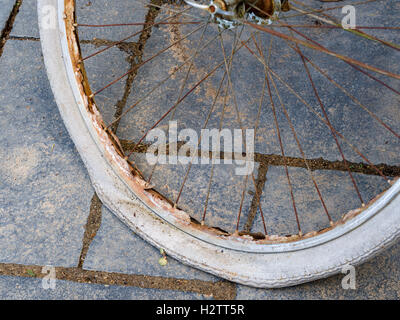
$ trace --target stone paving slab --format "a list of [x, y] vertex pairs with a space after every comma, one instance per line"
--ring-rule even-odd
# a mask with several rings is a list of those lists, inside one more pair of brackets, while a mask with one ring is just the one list
[[11, 11], [14, 5], [15, 1], [13, 0], [1, 0], [0, 7], [1, 5], [0, 16], [0, 31], [3, 30], [3, 29]]
[[186, 266], [172, 258], [167, 257], [168, 265], [162, 266], [157, 262], [162, 256], [159, 251], [136, 235], [113, 214], [107, 208], [103, 207], [102, 214], [102, 223], [100, 228], [90, 247], [83, 266], [84, 269], [145, 275], [204, 280], [207, 281], [216, 281], [218, 278], [190, 267]]
[[0, 262], [31, 264], [50, 264], [64, 266], [76, 266], [78, 262], [85, 225], [93, 192], [87, 173], [63, 124], [57, 109], [47, 78], [41, 55], [40, 42], [8, 40], [0, 62], [0, 77], [5, 80], [0, 87], [0, 125], [3, 133], [0, 137], [0, 156], [2, 164], [0, 168]]
[[305, 284], [287, 288], [266, 290], [262, 289], [256, 289], [239, 285], [237, 288], [237, 299], [246, 299], [251, 300], [260, 299], [264, 300], [277, 299], [281, 300], [290, 299], [390, 299], [400, 299], [400, 287], [399, 283], [400, 275], [400, 267], [399, 263], [400, 257], [400, 244], [396, 244], [388, 250], [374, 258], [368, 262], [360, 266], [356, 267], [356, 290], [350, 289], [344, 290], [341, 284], [344, 274], [339, 275]]
[[21, 7], [19, 12], [15, 20], [14, 25], [12, 31], [10, 35], [12, 36], [25, 37], [30, 37], [39, 38], [39, 30], [38, 25], [37, 10], [36, 6], [38, 1], [32, 0], [24, 0]]
[[[283, 166], [270, 166], [267, 173], [267, 180], [265, 185], [261, 202], [269, 232], [272, 234], [278, 234], [282, 235], [291, 234], [295, 234], [298, 232], [295, 215], [291, 200], [290, 191], [287, 181], [285, 170]], [[289, 172], [293, 189], [300, 225], [304, 233], [329, 227], [329, 220], [307, 169], [299, 168], [289, 168]], [[313, 175], [329, 213], [333, 221], [337, 221], [346, 213], [361, 206], [360, 201], [351, 180], [346, 172], [326, 170], [313, 171]], [[366, 203], [371, 200], [378, 194], [384, 191], [387, 187], [386, 181], [379, 176], [369, 175], [354, 173], [353, 175], [363, 199]], [[258, 213], [253, 228], [253, 232], [263, 232], [262, 223], [260, 215]], [[345, 198], [345, 202], [340, 200]]]
[[43, 289], [42, 280], [43, 279], [5, 276], [0, 276], [0, 297], [5, 300], [72, 300], [140, 300], [147, 300], [170, 299], [174, 300], [181, 299], [188, 299], [193, 300], [200, 299], [204, 299], [203, 295], [194, 293], [190, 293], [168, 290], [145, 289], [136, 287], [113, 286], [94, 284], [84, 284], [61, 280], [57, 280], [55, 289]]
[[[116, 48], [112, 48], [104, 52], [93, 57], [85, 62], [85, 69], [89, 78], [92, 91], [95, 92], [114, 80], [121, 73], [126, 73], [129, 69], [129, 64], [127, 61], [127, 54]], [[116, 104], [122, 98], [124, 91], [125, 81], [119, 81], [107, 89], [96, 95], [96, 104], [100, 111], [105, 122], [108, 124], [113, 120], [117, 109]], [[95, 52], [104, 48], [105, 47], [92, 44], [83, 44], [81, 47], [83, 57], [87, 56]], [[104, 72], [105, 67], [109, 72]]]
[[[148, 10], [143, 5], [142, 1], [131, 1], [127, 2], [103, 0], [78, 0], [76, 3], [78, 23], [81, 24], [101, 25], [108, 24], [122, 24], [144, 22]], [[139, 32], [144, 28], [141, 24], [136, 26], [104, 27], [99, 28], [85, 27], [79, 27], [79, 33], [80, 39], [90, 40], [95, 38], [102, 39], [119, 40], [130, 36]], [[140, 33], [127, 40], [130, 42], [138, 40]], [[106, 9], [107, 14], [104, 13]]]
[[[135, 154], [134, 160], [138, 168], [145, 176], [149, 176], [153, 170], [151, 181], [156, 186], [156, 190], [169, 199], [175, 202], [181, 190], [178, 204], [180, 208], [188, 213], [197, 221], [201, 221], [204, 215], [204, 211], [206, 208], [205, 223], [209, 225], [217, 225], [222, 229], [234, 232], [237, 223], [236, 219], [232, 219], [232, 215], [236, 216], [240, 209], [242, 193], [246, 179], [244, 176], [234, 175], [236, 170], [244, 169], [244, 165], [235, 163], [227, 164], [222, 161], [218, 164], [214, 164], [213, 177], [213, 182], [210, 188], [210, 193], [207, 197], [207, 191], [211, 173], [212, 164], [201, 164], [202, 159], [196, 159], [199, 163], [194, 163], [190, 166], [179, 162], [176, 164], [158, 164], [154, 169], [148, 165], [145, 154]], [[246, 190], [242, 204], [241, 215], [239, 226], [242, 230], [247, 219], [247, 215], [250, 209], [254, 193], [254, 184], [251, 179], [247, 179]], [[258, 163], [254, 163], [254, 176], [257, 177], [258, 173]]]

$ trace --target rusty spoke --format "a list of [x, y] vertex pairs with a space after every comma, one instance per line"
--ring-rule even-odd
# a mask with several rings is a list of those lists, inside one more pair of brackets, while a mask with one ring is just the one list
[[301, 227], [300, 224], [296, 205], [294, 196], [292, 183], [291, 181], [286, 158], [282, 140], [278, 121], [276, 113], [276, 109], [271, 90], [270, 83], [268, 75], [266, 75], [268, 92], [270, 99], [270, 103], [272, 110], [273, 114], [276, 133], [278, 140], [281, 152], [282, 157], [284, 160], [284, 165], [287, 181], [292, 202], [292, 204], [296, 220], [299, 235], [302, 235]]
[[160, 55], [173, 47], [180, 42], [187, 38], [191, 35], [200, 30], [206, 24], [203, 24], [196, 28], [178, 40], [174, 42], [170, 45], [164, 48], [144, 61], [143, 61], [132, 68], [122, 75], [112, 81], [102, 88], [93, 93], [92, 96], [95, 96], [116, 83], [130, 74], [136, 71], [145, 64], [151, 61]]
[[[142, 33], [151, 29], [154, 25], [158, 25], [159, 24], [164, 23], [168, 20], [180, 15], [189, 10], [191, 8], [187, 8], [183, 10], [156, 23], [144, 24], [144, 28], [141, 30], [137, 32], [133, 33], [126, 37], [113, 43], [98, 51], [97, 51], [90, 55], [83, 58], [82, 57], [82, 61], [88, 60], [89, 59], [110, 49]], [[79, 27], [79, 24], [75, 25]]]

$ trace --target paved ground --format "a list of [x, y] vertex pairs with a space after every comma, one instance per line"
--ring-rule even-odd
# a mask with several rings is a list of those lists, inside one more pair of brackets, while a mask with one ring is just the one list
[[[291, 288], [272, 290], [261, 290], [233, 284], [184, 265], [169, 257], [167, 266], [159, 265], [160, 252], [135, 235], [101, 204], [94, 192], [84, 167], [60, 119], [46, 75], [42, 58], [36, 19], [36, 0], [0, 0], [0, 28], [3, 28], [0, 52], [0, 147], [0, 299], [245, 299], [359, 299], [363, 298], [384, 299], [398, 299], [400, 295], [400, 243], [357, 269], [357, 290], [343, 290], [341, 286], [342, 275]], [[44, 289], [42, 285], [42, 268], [47, 265], [54, 266], [57, 280], [55, 289]]]

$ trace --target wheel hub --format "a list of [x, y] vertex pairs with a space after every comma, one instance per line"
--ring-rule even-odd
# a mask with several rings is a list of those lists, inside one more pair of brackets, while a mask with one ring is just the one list
[[213, 0], [207, 5], [198, 3], [195, 1], [189, 0], [185, 0], [186, 3], [196, 8], [207, 11], [211, 16], [212, 21], [217, 24], [221, 28], [230, 29], [243, 24], [244, 21], [248, 21], [259, 24], [270, 24], [277, 19], [280, 11], [287, 11], [290, 9], [289, 0]]

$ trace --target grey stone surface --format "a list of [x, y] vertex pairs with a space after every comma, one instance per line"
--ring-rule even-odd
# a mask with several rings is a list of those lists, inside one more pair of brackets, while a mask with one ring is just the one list
[[[267, 173], [267, 178], [261, 202], [269, 233], [282, 235], [299, 233], [287, 178], [284, 167], [270, 166]], [[303, 233], [323, 229], [329, 227], [329, 221], [318, 194], [307, 169], [299, 168], [288, 168], [289, 172], [300, 225]], [[347, 172], [328, 170], [313, 171], [313, 175], [332, 220], [337, 221], [346, 213], [361, 206], [356, 190]], [[354, 173], [353, 176], [363, 199], [366, 203], [388, 187], [386, 181], [379, 176]], [[262, 223], [260, 215], [258, 215], [253, 226], [253, 232], [262, 232]]]
[[19, 12], [15, 20], [13, 28], [10, 36], [27, 37], [32, 37], [39, 38], [39, 30], [38, 25], [37, 10], [36, 6], [38, 1], [32, 0], [24, 0], [21, 7]]
[[0, 60], [0, 77], [5, 80], [0, 87], [0, 125], [3, 133], [0, 137], [0, 156], [1, 160], [0, 173], [0, 261], [27, 264], [49, 264], [67, 266], [74, 266], [78, 263], [84, 229], [93, 191], [85, 169], [63, 124], [49, 86], [41, 55], [40, 42], [9, 40], [6, 45], [3, 55]]
[[[101, 25], [108, 24], [144, 23], [145, 17], [148, 10], [143, 5], [144, 1], [140, 1], [138, 0], [126, 2], [103, 0], [79, 0], [76, 2], [77, 14], [77, 20], [79, 24]], [[143, 29], [143, 25], [135, 25], [131, 26], [105, 27], [98, 28], [86, 27], [79, 27], [79, 34], [81, 39], [86, 39], [90, 40], [94, 38], [101, 39], [106, 39], [114, 41], [118, 41], [135, 34], [139, 32]], [[128, 42], [137, 41], [140, 35], [139, 33], [131, 38], [127, 39]], [[107, 11], [107, 15], [103, 13]]]
[[382, 253], [363, 265], [356, 267], [356, 290], [350, 289], [344, 290], [342, 287], [342, 280], [346, 274], [341, 274], [328, 278], [292, 287], [279, 289], [256, 289], [244, 286], [238, 285], [237, 294], [237, 299], [264, 300], [279, 299], [277, 300], [296, 299], [372, 299], [400, 299], [400, 283], [399, 285], [400, 271], [399, 263], [400, 255], [400, 245], [396, 244], [388, 250]]
[[[96, 92], [121, 75], [129, 70], [129, 64], [127, 60], [127, 54], [117, 48], [111, 48], [89, 59], [85, 63], [85, 67], [92, 91]], [[96, 95], [95, 100], [104, 120], [109, 125], [114, 118], [117, 107], [116, 106], [118, 101], [122, 99], [124, 93], [125, 83], [125, 79], [118, 82]], [[91, 44], [83, 44], [81, 47], [83, 57], [88, 56], [104, 48], [104, 46], [102, 46]], [[106, 68], [108, 72], [104, 72], [104, 68]]]
[[14, 0], [1, 0], [0, 4], [1, 8], [0, 13], [0, 30], [3, 30], [4, 27], [6, 22], [9, 17], [10, 13], [11, 12], [15, 2]]
[[56, 280], [56, 285], [55, 289], [43, 289], [42, 283], [42, 279], [25, 278], [21, 277], [0, 276], [0, 297], [4, 300], [96, 300], [152, 300], [165, 299], [169, 300], [186, 299], [194, 300], [199, 299], [204, 299], [203, 295], [187, 292], [168, 290], [146, 289], [135, 287], [112, 286], [93, 284], [84, 284], [61, 280]]
[[[0, 136], [0, 263], [76, 266], [80, 254], [82, 238], [93, 190], [83, 165], [63, 125], [48, 84], [41, 56], [39, 42], [9, 40], [0, 61], [0, 126], [3, 132]], [[104, 207], [103, 223], [86, 256], [84, 269], [213, 281], [217, 278], [186, 266], [170, 258], [164, 268], [157, 263], [161, 253], [132, 232]], [[399, 298], [399, 244], [357, 269], [357, 290], [342, 290], [341, 284], [342, 275], [286, 289], [260, 290], [238, 285], [238, 299], [302, 299]], [[398, 165], [399, 142], [352, 102], [311, 68], [312, 74], [333, 124], [374, 162]], [[196, 299], [201, 295], [180, 292], [74, 283], [59, 280], [55, 291], [44, 291], [39, 279], [4, 277], [0, 278], [0, 297], [4, 299], [147, 299], [171, 298]], [[331, 74], [352, 93], [399, 132], [398, 97], [366, 77], [362, 77], [346, 64], [304, 49], [305, 53]], [[308, 157], [323, 157], [334, 160], [341, 159], [329, 131], [282, 86], [277, 85]], [[316, 40], [331, 49], [376, 65], [381, 68], [399, 73], [400, 65], [388, 62], [399, 60], [399, 53], [370, 41], [349, 36], [342, 38], [335, 30], [315, 30], [308, 33]], [[134, 110], [121, 124], [118, 134], [127, 139], [138, 139], [153, 123], [154, 117], [165, 112], [178, 98], [177, 83], [181, 84], [185, 75], [185, 68]], [[262, 87], [263, 66], [253, 62], [245, 48], [238, 55], [234, 65], [233, 79], [244, 128], [253, 127], [259, 99], [251, 94], [253, 89]], [[176, 66], [193, 54], [201, 31], [143, 67], [135, 79], [127, 105], [131, 105], [156, 82], [171, 74]], [[78, 0], [79, 23], [116, 23], [143, 22], [146, 12], [138, 1], [129, 1], [126, 8], [122, 1]], [[200, 129], [222, 76], [222, 69], [204, 85], [188, 97], [175, 114], [180, 127]], [[302, 65], [291, 49], [274, 41], [274, 53], [270, 63], [315, 109], [319, 110], [311, 89], [307, 84]], [[227, 213], [223, 205], [235, 212], [240, 201], [240, 183], [233, 177], [232, 167], [226, 166], [216, 171], [214, 190], [225, 190], [219, 195], [213, 193], [208, 207], [219, 215], [208, 216], [212, 224]], [[356, 206], [357, 198], [346, 174], [341, 172], [318, 172], [314, 175], [323, 182], [322, 192], [330, 197], [329, 205], [339, 215]], [[113, 49], [85, 63], [94, 90], [100, 88], [129, 68], [127, 53], [119, 49]], [[286, 179], [283, 168], [269, 167], [265, 189], [273, 197], [261, 200], [268, 216], [272, 211], [284, 212], [273, 221], [276, 227], [286, 227], [289, 219], [294, 223], [288, 189], [277, 190], [276, 186]], [[305, 229], [322, 227], [326, 221], [322, 214], [317, 216], [318, 198], [304, 189], [312, 188], [305, 169], [291, 169], [302, 224], [306, 224]], [[358, 8], [358, 22], [364, 25], [396, 25], [400, 3], [388, 1]], [[105, 45], [98, 39], [117, 40], [139, 30], [141, 26], [102, 29], [79, 28], [81, 39], [92, 41], [81, 46], [85, 56]], [[268, 95], [266, 94], [256, 146], [258, 152], [280, 154]], [[194, 29], [196, 25], [177, 27], [164, 25], [154, 29], [143, 51], [145, 59]], [[183, 208], [199, 207], [204, 200], [209, 168], [194, 167], [180, 202]], [[24, 0], [10, 36], [39, 38], [35, 0]], [[218, 41], [205, 52], [198, 56], [186, 89], [197, 83], [213, 65], [209, 62], [224, 61]], [[167, 183], [163, 191], [172, 197], [176, 196], [186, 166], [156, 170], [154, 177], [160, 187]], [[122, 98], [125, 80], [97, 95], [96, 101], [108, 121], [112, 119], [117, 101]], [[300, 156], [285, 117], [280, 110], [278, 97], [273, 94], [278, 110], [278, 118], [287, 156]], [[377, 177], [355, 174], [356, 179], [366, 200], [380, 191], [382, 184]], [[238, 128], [232, 96], [228, 101], [223, 127]], [[8, 17], [14, 0], [1, 0], [0, 29]], [[216, 111], [211, 118], [208, 127], [218, 128], [223, 101], [220, 97]], [[398, 34], [379, 30], [367, 31], [388, 41], [398, 41]], [[253, 189], [249, 181], [244, 204], [244, 213], [248, 210]], [[224, 34], [225, 51], [229, 53], [233, 37], [230, 31]], [[350, 160], [361, 161], [345, 144], [342, 148]], [[210, 26], [206, 41], [217, 35], [215, 26]], [[329, 186], [340, 186], [342, 193], [332, 194]], [[399, 83], [392, 79], [384, 79], [389, 85], [397, 87]], [[296, 18], [301, 23], [315, 23], [312, 19], [304, 20]], [[262, 222], [257, 215], [254, 232]], [[329, 12], [340, 19], [341, 13], [337, 10]], [[264, 37], [263, 46], [267, 48], [270, 37]], [[320, 3], [309, 0], [309, 4], [320, 7]], [[164, 10], [157, 19], [167, 17]], [[249, 46], [255, 53], [256, 49], [250, 42]], [[246, 30], [242, 38], [250, 36]]]
[[85, 269], [96, 270], [111, 272], [117, 272], [156, 276], [160, 276], [189, 279], [196, 279], [210, 281], [218, 280], [217, 278], [197, 270], [184, 265], [169, 257], [167, 259], [168, 263], [166, 266], [162, 266], [157, 262], [162, 256], [159, 251], [136, 235], [115, 216], [107, 209], [103, 206], [102, 215], [102, 222], [101, 227], [91, 245], [83, 266]]
[[[166, 197], [175, 201], [178, 197], [179, 193], [182, 188], [179, 198], [178, 206], [187, 212], [195, 219], [200, 222], [205, 214], [205, 223], [212, 226], [218, 226], [222, 229], [232, 232], [236, 229], [236, 218], [239, 213], [243, 190], [246, 190], [243, 201], [239, 228], [243, 227], [250, 208], [254, 192], [254, 182], [249, 176], [246, 183], [246, 176], [236, 175], [235, 171], [245, 167], [243, 164], [238, 165], [233, 159], [233, 164], [225, 164], [223, 158], [219, 163], [214, 165], [213, 174], [209, 194], [207, 197], [208, 189], [211, 176], [211, 164], [201, 164], [202, 159], [195, 159], [199, 162], [191, 164], [190, 170], [187, 176], [189, 165], [180, 163], [174, 164], [157, 164], [153, 169], [148, 164], [145, 155], [141, 154], [135, 154], [135, 162], [145, 176], [149, 176], [153, 170], [151, 183], [155, 185], [157, 190]], [[253, 162], [254, 168], [253, 175], [257, 177], [258, 164]]]

